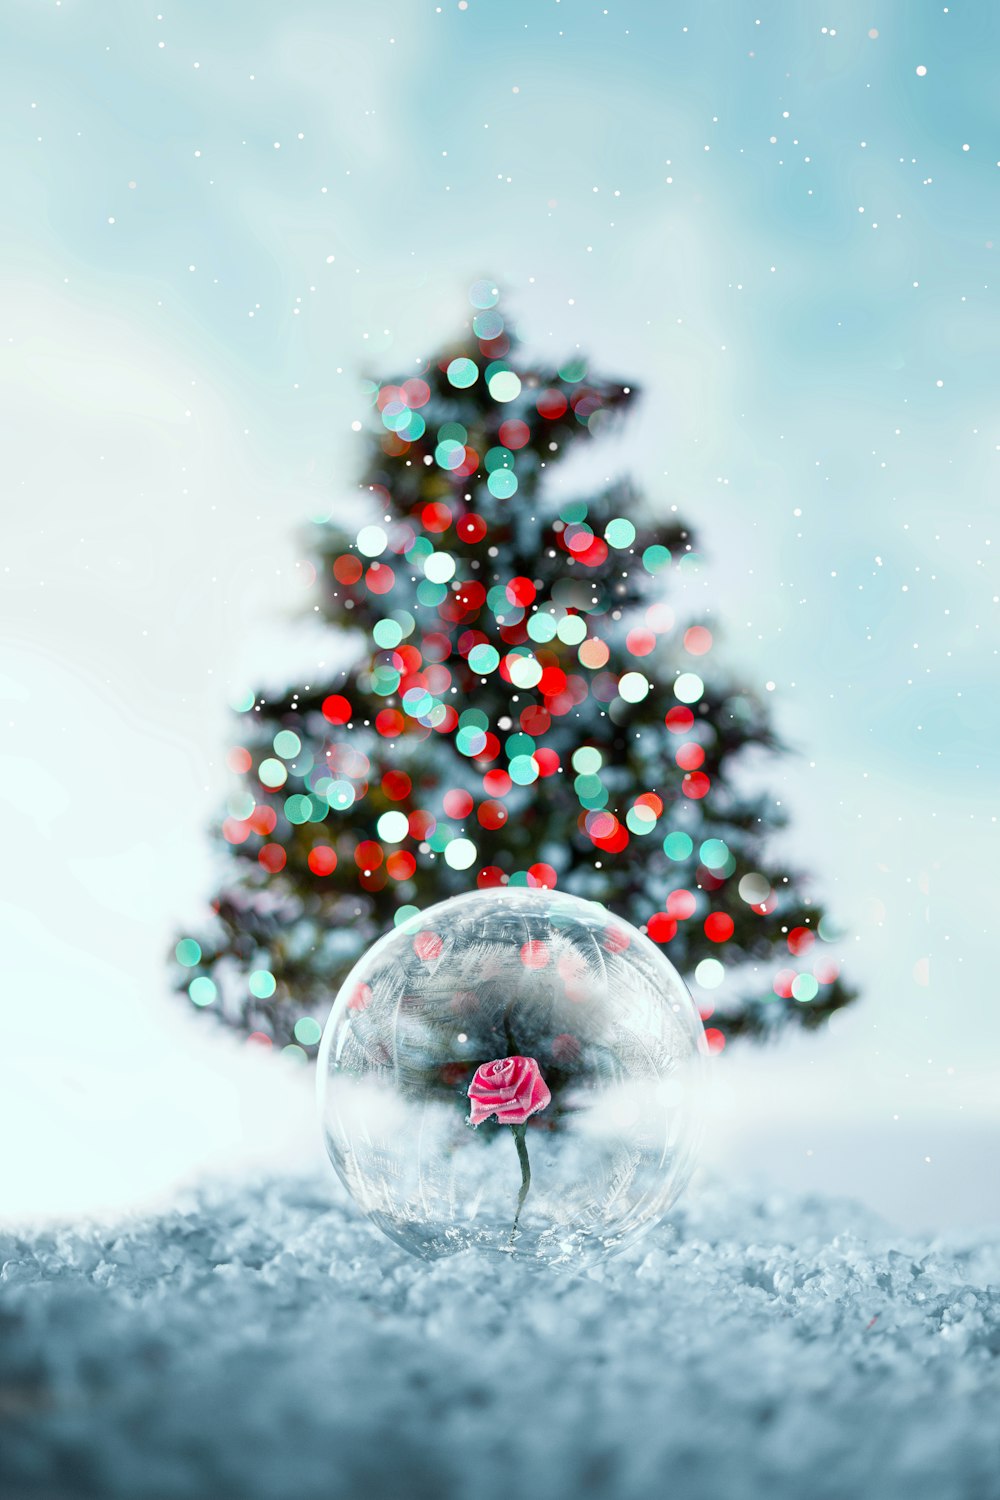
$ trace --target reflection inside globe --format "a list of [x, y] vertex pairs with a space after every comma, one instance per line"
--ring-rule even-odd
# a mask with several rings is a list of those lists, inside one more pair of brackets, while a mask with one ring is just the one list
[[698, 1011], [678, 974], [651, 941], [598, 904], [555, 891], [519, 889], [473, 892], [428, 909], [387, 934], [356, 965], [334, 1003], [319, 1054], [318, 1091], [326, 1148], [355, 1201], [383, 1231], [415, 1254], [430, 1258], [471, 1248], [566, 1266], [580, 1266], [620, 1249], [658, 1221], [683, 1188], [693, 1165], [705, 1051]]

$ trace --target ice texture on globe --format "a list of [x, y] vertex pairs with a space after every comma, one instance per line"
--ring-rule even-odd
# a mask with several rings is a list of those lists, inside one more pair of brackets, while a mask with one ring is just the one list
[[472, 1248], [573, 1268], [621, 1249], [658, 1222], [683, 1189], [693, 1167], [707, 1053], [699, 1012], [677, 971], [647, 937], [597, 903], [551, 890], [509, 888], [472, 892], [430, 907], [383, 936], [354, 966], [332, 1008], [319, 1053], [317, 1083], [323, 1131], [331, 1161], [357, 1204], [386, 1234], [417, 1255], [430, 1259]]

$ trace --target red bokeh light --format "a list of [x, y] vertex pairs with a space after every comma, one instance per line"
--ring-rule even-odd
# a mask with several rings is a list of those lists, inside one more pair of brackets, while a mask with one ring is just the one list
[[406, 405], [412, 409], [417, 409], [425, 405], [430, 398], [430, 390], [428, 384], [420, 378], [412, 378], [405, 381], [401, 387], [400, 394]]
[[342, 554], [334, 562], [332, 568], [335, 579], [343, 585], [348, 586], [352, 585], [360, 579], [363, 571], [363, 566], [359, 558], [351, 554]]
[[680, 920], [685, 920], [693, 915], [697, 905], [696, 898], [692, 892], [680, 887], [669, 894], [666, 903], [666, 910], [669, 915]]
[[675, 936], [677, 929], [677, 920], [666, 912], [657, 912], [650, 917], [647, 923], [647, 933], [654, 941], [662, 943], [668, 942]]
[[378, 733], [385, 738], [396, 738], [403, 732], [405, 725], [404, 715], [400, 711], [393, 709], [385, 709], [380, 711], [376, 717], [375, 726]]
[[629, 842], [629, 835], [624, 825], [613, 815], [609, 815], [611, 826], [607, 833], [594, 831], [590, 834], [592, 841], [598, 848], [610, 853], [620, 853], [626, 848]]
[[634, 656], [643, 657], [649, 655], [656, 647], [656, 636], [650, 629], [638, 628], [629, 631], [626, 638], [626, 645], [629, 652]]
[[365, 576], [365, 581], [368, 589], [372, 594], [383, 595], [391, 590], [395, 582], [395, 573], [388, 564], [376, 562], [371, 564]]
[[521, 730], [535, 738], [543, 737], [551, 726], [551, 715], [546, 708], [536, 705], [531, 705], [522, 710], [519, 716], [519, 722]]
[[554, 749], [542, 747], [534, 752], [534, 758], [539, 769], [539, 776], [544, 777], [552, 775], [558, 770], [560, 762], [558, 754]]
[[354, 852], [354, 860], [359, 869], [369, 871], [378, 869], [382, 865], [384, 858], [384, 852], [380, 844], [373, 840], [362, 840], [357, 845]]
[[582, 551], [575, 551], [576, 558], [587, 567], [594, 568], [602, 566], [607, 559], [609, 552], [607, 543], [600, 537], [594, 536], [588, 546]]
[[486, 742], [483, 748], [475, 758], [476, 765], [487, 763], [495, 759], [500, 754], [501, 748], [500, 739], [491, 731], [487, 731], [485, 738]]
[[324, 845], [318, 845], [311, 850], [308, 856], [308, 865], [311, 872], [319, 877], [327, 876], [333, 873], [337, 865], [337, 854], [331, 847]]
[[725, 942], [732, 936], [735, 924], [732, 918], [726, 913], [714, 912], [707, 916], [704, 923], [704, 931], [709, 940], [718, 943]]
[[444, 706], [444, 713], [440, 721], [434, 725], [435, 732], [442, 734], [451, 734], [457, 726], [459, 721], [459, 714], [450, 703]]
[[474, 805], [474, 798], [465, 789], [451, 789], [445, 795], [443, 801], [444, 810], [450, 818], [463, 819], [471, 812]]
[[552, 697], [564, 692], [567, 685], [567, 677], [564, 671], [556, 666], [545, 666], [538, 684], [538, 689], [545, 697]]
[[398, 881], [407, 880], [413, 875], [416, 869], [416, 861], [414, 857], [409, 851], [395, 850], [388, 857], [386, 861], [386, 870], [391, 878]]
[[262, 837], [266, 837], [274, 830], [277, 820], [277, 814], [272, 806], [266, 804], [262, 804], [255, 808], [248, 821], [252, 831]]
[[792, 929], [787, 936], [787, 943], [789, 951], [796, 956], [802, 956], [808, 953], [816, 941], [816, 933], [811, 929], [803, 926], [799, 926]]
[[322, 704], [322, 712], [324, 716], [331, 724], [342, 725], [348, 722], [352, 716], [352, 707], [347, 698], [341, 695], [335, 694], [327, 697]]
[[536, 592], [535, 586], [531, 579], [518, 575], [511, 579], [506, 586], [505, 590], [507, 599], [513, 604], [523, 607], [527, 607], [535, 600]]
[[421, 519], [425, 530], [435, 533], [447, 532], [453, 521], [452, 513], [448, 506], [441, 502], [433, 502], [424, 506], [421, 512]]
[[479, 466], [480, 457], [478, 451], [466, 445], [464, 452], [464, 459], [451, 473], [457, 477], [464, 478], [470, 477], [475, 474]]
[[705, 752], [702, 746], [693, 741], [683, 743], [679, 748], [675, 757], [677, 765], [685, 771], [695, 771], [703, 764], [705, 757]]
[[428, 632], [422, 639], [422, 656], [428, 662], [442, 662], [448, 659], [451, 652], [451, 644], [449, 636], [442, 632]]
[[552, 387], [541, 392], [536, 399], [536, 408], [541, 416], [548, 420], [555, 420], [564, 415], [568, 408], [568, 402], [563, 393]]
[[287, 861], [286, 851], [281, 845], [274, 843], [268, 843], [263, 846], [258, 855], [259, 862], [268, 873], [277, 874], [284, 868]]
[[635, 806], [647, 808], [657, 819], [662, 815], [664, 806], [662, 799], [655, 793], [650, 792], [641, 794], [635, 798]]
[[426, 839], [436, 826], [436, 820], [430, 812], [424, 809], [418, 809], [410, 814], [408, 821], [409, 833], [411, 837], [419, 841]]
[[487, 527], [485, 520], [478, 513], [470, 512], [459, 520], [457, 527], [458, 536], [464, 542], [472, 544], [479, 542], [486, 535]]
[[487, 829], [494, 830], [503, 826], [508, 818], [508, 811], [502, 803], [494, 800], [487, 800], [482, 803], [477, 812], [477, 817], [480, 825]]
[[501, 424], [498, 435], [500, 443], [512, 451], [517, 451], [524, 447], [530, 439], [530, 430], [527, 424], [519, 419], [508, 419]]
[[707, 627], [695, 625], [687, 629], [684, 636], [684, 647], [690, 654], [700, 656], [708, 652], [712, 648], [713, 640], [711, 631]]
[[665, 716], [665, 724], [670, 732], [678, 735], [687, 733], [694, 724], [694, 715], [688, 707], [676, 706], [667, 712]]

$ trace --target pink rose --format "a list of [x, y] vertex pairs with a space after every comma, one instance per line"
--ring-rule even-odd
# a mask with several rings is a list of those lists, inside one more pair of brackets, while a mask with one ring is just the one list
[[468, 1090], [471, 1106], [470, 1122], [474, 1127], [494, 1114], [499, 1124], [523, 1125], [531, 1115], [544, 1109], [551, 1102], [551, 1094], [542, 1077], [536, 1059], [520, 1056], [514, 1056], [488, 1062], [478, 1068]]

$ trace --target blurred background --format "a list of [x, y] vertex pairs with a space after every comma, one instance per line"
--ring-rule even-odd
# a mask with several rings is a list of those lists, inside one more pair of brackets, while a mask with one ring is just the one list
[[994, 59], [1000, 16], [991, 6], [900, 0], [705, 0], [696, 6], [665, 0], [374, 0], [368, 4], [106, 3], [12, 0], [5, 14], [2, 230], [3, 529], [0, 927], [4, 960], [0, 1008], [0, 1214], [9, 1219], [111, 1211], [158, 1202], [195, 1173], [309, 1165], [319, 1157], [308, 1077], [286, 1062], [252, 1054], [171, 996], [164, 954], [212, 889], [211, 826], [227, 788], [228, 703], [250, 684], [287, 681], [338, 648], [303, 619], [311, 607], [304, 526], [347, 498], [361, 462], [362, 377], [412, 371], [468, 317], [468, 283], [494, 276], [530, 358], [556, 359], [578, 349], [645, 392], [636, 417], [592, 461], [635, 476], [653, 500], [695, 522], [707, 560], [693, 605], [711, 614], [721, 656], [769, 698], [776, 727], [797, 749], [766, 776], [792, 817], [782, 845], [849, 933], [840, 953], [863, 997], [821, 1034], [729, 1049], [717, 1063], [707, 1165], [722, 1175], [861, 1198], [904, 1229], [999, 1225], [1000, 1015], [991, 963], [1000, 900], [997, 497], [1000, 320], [992, 287], [998, 197]]

